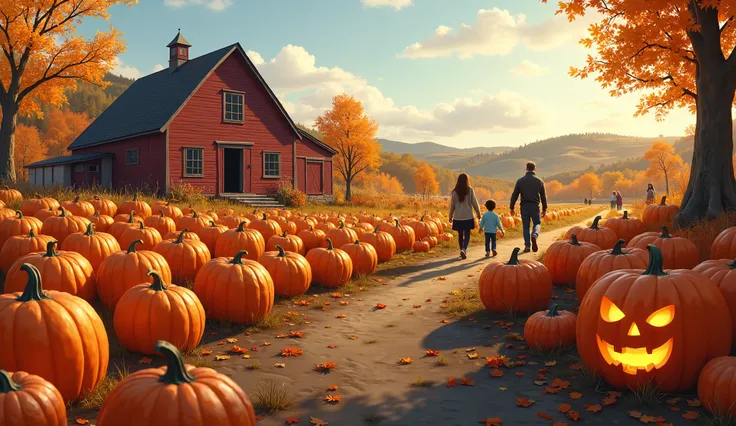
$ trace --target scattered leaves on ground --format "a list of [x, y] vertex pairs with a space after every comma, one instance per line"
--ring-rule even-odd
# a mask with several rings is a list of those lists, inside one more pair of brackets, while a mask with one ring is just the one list
[[335, 404], [340, 402], [342, 397], [340, 396], [342, 395], [335, 394], [331, 394], [323, 397], [323, 401], [327, 403], [331, 403]]
[[516, 405], [522, 407], [527, 408], [533, 405], [535, 402], [534, 400], [530, 400], [525, 397], [517, 397], [516, 400]]
[[338, 365], [331, 361], [326, 363], [322, 363], [315, 365], [315, 370], [320, 371], [329, 371], [337, 366]]
[[303, 354], [303, 350], [298, 348], [292, 347], [289, 347], [281, 349], [280, 354], [283, 357], [297, 356], [301, 356]]
[[409, 357], [405, 357], [407, 358], [400, 358], [398, 362], [399, 364], [403, 365], [407, 365], [412, 363], [413, 361], [413, 359]]

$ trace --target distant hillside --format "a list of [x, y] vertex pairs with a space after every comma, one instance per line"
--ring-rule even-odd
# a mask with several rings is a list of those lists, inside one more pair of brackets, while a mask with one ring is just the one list
[[513, 148], [510, 147], [487, 147], [457, 148], [430, 142], [408, 143], [383, 139], [377, 140], [382, 146], [382, 152], [400, 154], [410, 154], [418, 159], [426, 161], [439, 166], [455, 169], [456, 168], [463, 168], [462, 164], [467, 164], [469, 160], [477, 155], [497, 155]]

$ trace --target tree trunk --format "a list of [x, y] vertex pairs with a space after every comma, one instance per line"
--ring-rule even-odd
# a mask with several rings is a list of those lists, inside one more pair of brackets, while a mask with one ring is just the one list
[[670, 195], [669, 190], [669, 185], [668, 174], [665, 170], [664, 174], [665, 178], [665, 191], [667, 196], [669, 196]]
[[5, 180], [15, 181], [16, 179], [14, 160], [14, 139], [17, 121], [18, 108], [13, 101], [0, 100], [0, 105], [2, 108], [2, 120], [0, 124], [0, 181]]
[[732, 160], [733, 151], [732, 120], [731, 112], [736, 84], [727, 71], [725, 65], [709, 63], [700, 64], [696, 76], [697, 98], [697, 118], [690, 178], [682, 202], [680, 211], [675, 218], [675, 226], [680, 227], [687, 227], [697, 220], [717, 217], [725, 210], [736, 209], [736, 182]]
[[347, 180], [346, 178], [346, 182], [345, 201], [347, 202], [351, 201], [351, 188], [352, 178], [348, 178]]

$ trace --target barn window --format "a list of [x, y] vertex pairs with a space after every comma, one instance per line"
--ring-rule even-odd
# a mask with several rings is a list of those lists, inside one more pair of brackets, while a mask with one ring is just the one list
[[95, 173], [96, 173], [100, 170], [99, 169], [97, 165], [89, 165], [88, 168], [88, 172]]
[[264, 152], [264, 171], [263, 175], [267, 178], [276, 178], [280, 177], [280, 153], [276, 152]]
[[244, 100], [245, 94], [237, 92], [223, 91], [223, 98], [224, 114], [223, 119], [225, 122], [238, 123], [244, 123]]
[[126, 165], [135, 165], [139, 164], [139, 149], [135, 148], [137, 149], [132, 149], [126, 150]]
[[203, 177], [203, 148], [184, 148], [184, 177]]

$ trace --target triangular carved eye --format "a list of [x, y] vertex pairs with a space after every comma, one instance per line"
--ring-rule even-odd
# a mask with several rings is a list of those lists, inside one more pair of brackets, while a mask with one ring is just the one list
[[604, 296], [601, 303], [600, 312], [601, 318], [605, 321], [610, 323], [619, 321], [625, 317], [625, 314], [614, 303]]
[[656, 311], [650, 315], [647, 319], [647, 323], [655, 327], [663, 327], [669, 324], [673, 321], [675, 313], [675, 309], [674, 305], [670, 305]]

